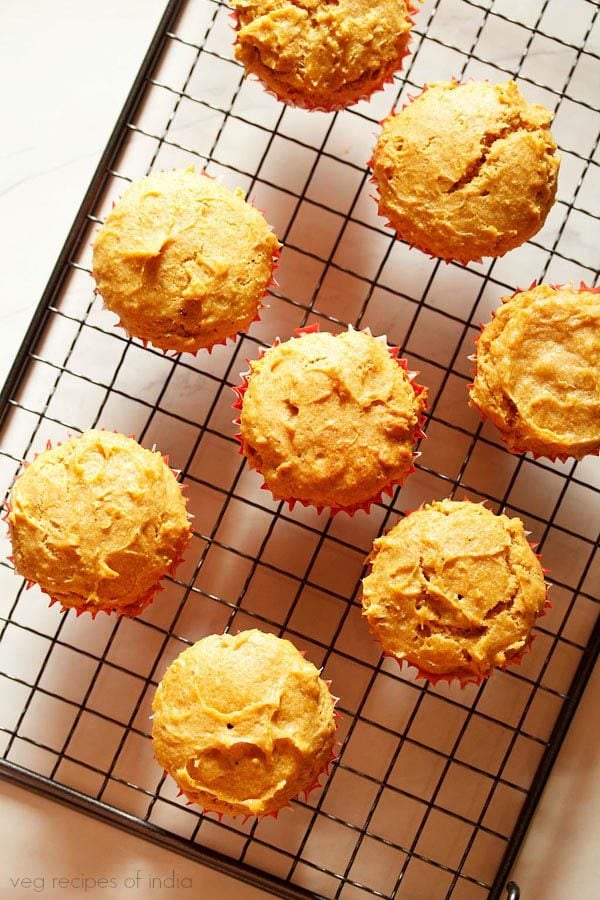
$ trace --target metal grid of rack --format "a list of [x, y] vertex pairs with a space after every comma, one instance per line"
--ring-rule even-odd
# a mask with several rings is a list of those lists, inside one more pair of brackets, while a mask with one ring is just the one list
[[[427, 0], [417, 13], [411, 55], [393, 84], [367, 102], [337, 114], [308, 113], [278, 104], [233, 61], [229, 8], [216, 0], [171, 0], [3, 392], [0, 486], [5, 496], [22, 462], [47, 444], [93, 426], [120, 429], [169, 454], [188, 490], [195, 533], [184, 563], [153, 605], [133, 622], [61, 615], [35, 587], [28, 593], [3, 555], [0, 570], [0, 773], [246, 879], [282, 897], [470, 899], [500, 896], [523, 834], [597, 654], [598, 534], [600, 477], [597, 458], [556, 464], [510, 456], [466, 404], [472, 338], [504, 295], [536, 279], [595, 283], [594, 263], [600, 236], [597, 81], [600, 68], [600, 20], [597, 2], [575, 0], [579, 15], [566, 20], [561, 0]], [[273, 503], [235, 450], [231, 387], [259, 346], [315, 320], [328, 330], [367, 326], [399, 346], [431, 393], [427, 433], [416, 473], [389, 501], [351, 519]], [[341, 699], [340, 758], [324, 788], [277, 819], [243, 823], [187, 808], [153, 761], [148, 720], [153, 692], [166, 666], [186, 645], [213, 631], [258, 627], [288, 637], [324, 670]], [[434, 261], [396, 241], [375, 213], [366, 166], [380, 119], [426, 82], [454, 77], [516, 78], [528, 99], [539, 100], [557, 111], [553, 130], [563, 153], [559, 197], [545, 227], [532, 241], [502, 259], [464, 266]], [[477, 688], [425, 684], [380, 655], [360, 617], [359, 587], [364, 561], [374, 538], [422, 500], [464, 495], [522, 517], [551, 567], [553, 611], [541, 622], [532, 651], [523, 662]], [[151, 171], [194, 163], [229, 185], [246, 189], [285, 243], [279, 280], [261, 321], [235, 343], [195, 357], [164, 355], [122, 335], [95, 295], [90, 275], [90, 241], [104, 215], [129, 181]]]

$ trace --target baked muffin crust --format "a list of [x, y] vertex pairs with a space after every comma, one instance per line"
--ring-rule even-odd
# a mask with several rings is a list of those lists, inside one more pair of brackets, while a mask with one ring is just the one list
[[477, 372], [470, 390], [470, 401], [499, 428], [509, 449], [518, 453], [527, 451], [552, 458], [582, 457], [600, 451], [600, 293], [587, 289], [543, 284], [505, 299], [491, 322], [484, 327], [477, 343]]
[[139, 613], [158, 590], [160, 580], [179, 560], [189, 540], [190, 527], [180, 486], [159, 453], [144, 449], [133, 439], [120, 434], [90, 429], [65, 443], [40, 453], [16, 480], [11, 492], [8, 519], [12, 541], [15, 569], [24, 577], [34, 582], [64, 607], [95, 612], [104, 610], [130, 616]]
[[295, 105], [330, 109], [351, 104], [373, 92], [400, 67], [407, 50], [411, 25], [411, 5], [403, 0], [325, 0], [230, 0], [239, 20], [235, 51], [236, 58], [280, 99]]
[[159, 349], [195, 353], [199, 348], [210, 347], [247, 328], [256, 317], [273, 271], [273, 257], [278, 251], [278, 241], [259, 211], [245, 201], [242, 190], [233, 191], [191, 168], [152, 174], [130, 185], [108, 216], [94, 243], [93, 270], [97, 285], [107, 307], [119, 315], [122, 326], [133, 336], [149, 342]]
[[371, 162], [379, 193], [379, 212], [387, 217], [400, 238], [434, 256], [466, 263], [487, 256], [500, 256], [532, 237], [542, 226], [555, 198], [559, 162], [550, 128], [553, 114], [542, 106], [526, 102], [515, 83], [495, 84], [478, 81], [431, 83], [413, 102], [384, 122]]
[[443, 500], [428, 505], [404, 518], [386, 535], [376, 540], [370, 560], [373, 569], [363, 582], [363, 610], [372, 631], [385, 652], [418, 668], [423, 676], [451, 676], [466, 681], [487, 677], [495, 666], [504, 666], [522, 653], [527, 644], [531, 630], [546, 601], [546, 588], [541, 564], [527, 542], [522, 521], [502, 515], [497, 516], [481, 505], [466, 501]]
[[366, 333], [351, 330], [337, 335], [326, 333], [308, 333], [268, 349], [261, 358], [251, 363], [251, 373], [243, 399], [240, 424], [242, 447], [251, 467], [262, 473], [267, 486], [276, 499], [294, 499], [320, 507], [345, 508], [371, 500], [390, 484], [401, 482], [412, 467], [414, 442], [420, 433], [419, 424], [426, 402], [426, 390], [416, 393], [406, 372], [391, 355], [386, 343]]
[[199, 804], [206, 810], [233, 815], [263, 815], [277, 811], [300, 793], [314, 788], [320, 773], [330, 764], [335, 739], [334, 700], [318, 671], [290, 642], [256, 630], [236, 634], [210, 635], [181, 653], [168, 668], [159, 685], [153, 703], [153, 743], [157, 760], [174, 779], [188, 799]]

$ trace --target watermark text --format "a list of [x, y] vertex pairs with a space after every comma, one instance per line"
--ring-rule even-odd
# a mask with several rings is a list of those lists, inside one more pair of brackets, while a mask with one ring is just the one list
[[139, 869], [134, 873], [117, 877], [102, 877], [83, 874], [71, 875], [66, 874], [54, 875], [27, 874], [10, 876], [8, 880], [8, 887], [13, 890], [25, 890], [40, 894], [46, 891], [60, 889], [66, 892], [87, 893], [95, 891], [124, 889], [142, 892], [192, 888], [193, 884], [191, 877], [181, 875], [174, 869], [167, 873], [150, 873]]

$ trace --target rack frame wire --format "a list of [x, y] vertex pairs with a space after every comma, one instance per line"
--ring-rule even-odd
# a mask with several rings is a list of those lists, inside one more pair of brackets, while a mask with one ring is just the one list
[[[227, 7], [217, 0], [169, 0], [167, 6], [0, 396], [0, 472], [7, 491], [21, 464], [47, 440], [107, 422], [125, 400], [142, 442], [152, 444], [158, 419], [161, 450], [174, 428], [174, 449], [196, 513], [212, 503], [218, 511], [206, 526], [197, 523], [185, 572], [170, 581], [161, 614], [158, 600], [138, 622], [89, 626], [53, 611], [39, 621], [32, 610], [42, 597], [23, 597], [24, 586], [2, 559], [2, 584], [11, 586], [0, 610], [0, 678], [23, 699], [13, 724], [0, 722], [2, 776], [285, 898], [419, 897], [412, 884], [425, 885], [428, 898], [501, 897], [515, 857], [598, 655], [600, 636], [593, 585], [598, 539], [572, 510], [577, 498], [585, 497], [592, 523], [600, 507], [600, 486], [590, 465], [514, 459], [500, 449], [493, 430], [458, 413], [452, 390], [469, 380], [461, 362], [477, 316], [515, 287], [501, 263], [464, 266], [400, 260], [415, 283], [386, 275], [400, 246], [363, 206], [368, 173], [344, 143], [352, 129], [377, 128], [368, 106], [321, 117], [317, 137], [303, 130], [311, 120], [254, 93], [221, 36]], [[233, 460], [233, 430], [218, 420], [244, 359], [287, 329], [320, 320], [333, 330], [385, 324], [393, 330], [402, 314], [401, 348], [435, 385], [428, 423], [432, 446], [444, 436], [458, 454], [453, 470], [426, 451], [411, 482], [373, 513], [345, 523], [262, 499], [242, 460], [223, 475], [213, 464], [225, 447]], [[184, 807], [163, 775], [140, 765], [140, 783], [121, 771], [132, 740], [150, 744], [141, 720], [162, 669], [199, 631], [256, 626], [290, 637], [330, 674], [342, 699], [341, 758], [318, 798], [297, 802], [293, 820], [257, 824], [219, 823]], [[357, 596], [369, 540], [429, 491], [487, 499], [493, 509], [508, 509], [525, 518], [542, 545], [562, 541], [574, 573], [562, 567], [553, 581], [560, 600], [521, 671], [498, 672], [488, 685], [460, 689], [419, 683], [363, 645]], [[285, 245], [283, 260], [306, 296], [297, 296], [286, 280], [271, 294], [278, 331], [265, 321], [242, 340], [210, 356], [169, 358], [111, 331], [88, 282], [88, 239], [124, 183], [148, 171], [194, 159], [271, 200], [286, 224], [277, 230]], [[594, 122], [600, 111], [585, 93], [571, 94], [571, 83], [581, 85], [581, 67], [600, 63], [592, 40], [598, 21], [598, 3], [578, 0], [589, 21], [579, 43], [551, 30], [553, 0], [535, 0], [528, 25], [516, 21], [494, 0], [430, 0], [418, 14], [411, 56], [380, 104], [422, 86], [413, 70], [425, 53], [445, 54], [459, 77], [489, 69], [512, 76]], [[598, 136], [564, 151], [572, 176], [571, 193], [559, 198], [555, 223], [527, 245], [539, 280], [558, 270], [596, 284], [597, 275], [585, 247], [574, 253], [571, 216], [595, 228], [600, 216], [586, 205], [597, 169]], [[533, 48], [550, 40], [566, 58], [562, 86], [541, 83], [527, 71]], [[96, 688], [112, 679], [135, 685], [133, 702], [123, 716], [101, 705]], [[89, 673], [76, 699], [55, 687], [61, 654]], [[246, 167], [230, 157], [239, 139], [225, 140], [232, 127], [251, 129], [260, 151]], [[41, 736], [40, 723], [48, 703], [70, 717], [57, 745]], [[334, 172], [349, 183], [346, 206], [324, 201], [314, 188]], [[523, 44], [508, 63], [488, 49], [492, 29], [519, 37]], [[143, 636], [154, 652], [146, 663], [129, 662], [121, 649], [124, 634]], [[37, 670], [24, 674], [10, 665], [21, 639], [40, 649]], [[181, 389], [199, 378], [207, 395], [201, 415], [180, 406]], [[143, 359], [159, 382], [152, 400], [137, 393], [134, 370]], [[112, 372], [101, 378], [92, 359], [82, 368], [76, 360], [90, 346], [112, 354]], [[212, 84], [204, 99], [195, 95], [205, 64], [232, 79], [232, 89]], [[303, 184], [276, 168], [280, 142], [297, 156]], [[546, 513], [522, 487], [525, 475], [554, 490]], [[471, 746], [475, 738], [503, 744], [498, 758], [488, 770]], [[443, 286], [476, 284], [464, 308], [445, 305]], [[288, 610], [263, 603], [261, 591], [285, 584], [291, 598]], [[430, 784], [404, 780], [408, 761], [429, 761]], [[515, 766], [525, 742], [538, 761], [523, 780]], [[455, 790], [477, 784], [478, 809], [463, 808]], [[441, 36], [437, 23], [448, 25], [448, 9], [463, 22], [454, 41]], [[446, 857], [432, 843], [449, 825], [457, 837]], [[90, 757], [86, 729], [110, 748], [104, 759]], [[507, 467], [503, 483], [485, 486], [500, 452]], [[373, 263], [355, 252], [369, 240], [386, 247]], [[261, 523], [258, 539], [236, 537], [235, 523]], [[311, 245], [314, 217], [332, 231], [331, 240]], [[388, 829], [391, 815], [415, 820], [400, 838]], [[95, 412], [64, 414], [80, 391]], [[343, 795], [354, 790], [364, 793], [360, 812], [344, 808]], [[323, 573], [335, 558], [351, 572], [333, 582]], [[383, 749], [373, 771], [364, 754], [375, 739]], [[320, 856], [319, 845], [337, 854], [340, 842], [347, 846], [335, 866]], [[178, 81], [170, 80], [169, 59], [183, 53]], [[289, 535], [307, 544], [301, 561], [293, 557]], [[352, 315], [338, 304], [340, 284], [348, 291]], [[441, 710], [445, 732], [428, 737]], [[316, 609], [330, 620], [327, 635], [315, 620]], [[192, 37], [199, 21], [205, 25], [201, 40]], [[132, 164], [130, 176], [114, 167]]]

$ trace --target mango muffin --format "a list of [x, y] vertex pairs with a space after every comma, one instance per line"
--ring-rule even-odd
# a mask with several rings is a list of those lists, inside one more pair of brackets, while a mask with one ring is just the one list
[[477, 369], [474, 382], [470, 387], [470, 403], [497, 426], [509, 450], [516, 453], [528, 452], [553, 459], [579, 458], [600, 452], [600, 292], [596, 289], [542, 284], [504, 299], [491, 322], [484, 327], [477, 343]]
[[385, 653], [418, 668], [420, 675], [434, 681], [440, 679], [478, 682], [489, 676], [493, 669], [519, 660], [529, 641], [531, 630], [546, 604], [546, 587], [541, 564], [527, 541], [522, 522], [518, 519], [494, 514], [483, 506], [467, 501], [442, 500], [426, 506], [403, 519], [384, 536], [375, 541], [370, 560], [371, 572], [363, 581], [363, 611], [374, 637], [379, 640]]
[[209, 635], [181, 653], [168, 668], [159, 685], [153, 701], [153, 743], [156, 760], [175, 781], [187, 799], [219, 814], [258, 816], [274, 814], [302, 792], [309, 793], [332, 761], [335, 738], [334, 701], [318, 670], [288, 641], [254, 629], [237, 634]]
[[255, 74], [277, 98], [292, 105], [328, 111], [341, 108], [368, 97], [399, 69], [407, 52], [414, 9], [410, 2], [403, 0], [330, 0], [326, 3], [315, 0], [231, 0], [238, 22], [235, 55], [248, 72]]
[[263, 296], [271, 280], [279, 243], [261, 213], [245, 200], [241, 189], [233, 191], [190, 167], [183, 170], [155, 173], [131, 184], [109, 214], [94, 243], [93, 272], [98, 289], [107, 307], [120, 317], [120, 323], [130, 335], [164, 350], [195, 353], [202, 348], [209, 348], [246, 329], [257, 318]]
[[65, 609], [74, 608], [78, 614], [88, 610], [94, 616], [100, 611], [131, 617], [137, 615], [149, 604], [160, 587], [160, 580], [178, 564], [190, 537], [190, 527], [180, 486], [160, 453], [144, 449], [133, 439], [120, 434], [97, 430], [89, 430], [63, 444], [43, 451], [27, 466], [16, 480], [10, 493], [8, 520], [16, 572], [38, 586]]
[[407, 373], [405, 363], [396, 359], [397, 349], [390, 349], [383, 338], [374, 338], [370, 333], [351, 330], [339, 334], [321, 333], [313, 326], [295, 331], [296, 337], [283, 343], [276, 343], [251, 365], [241, 389], [237, 389], [241, 448], [251, 468], [258, 470], [275, 499], [323, 508], [351, 513], [381, 499], [382, 491], [391, 492], [414, 468], [414, 443], [420, 436], [427, 391], [412, 380], [416, 373]]
[[379, 213], [387, 218], [401, 239], [436, 257], [465, 263], [489, 256], [498, 258], [539, 232], [555, 199], [559, 162], [550, 128], [553, 114], [541, 105], [526, 102], [514, 81], [496, 85], [481, 81], [460, 83], [430, 83], [415, 100], [385, 120], [370, 163], [379, 193]]

